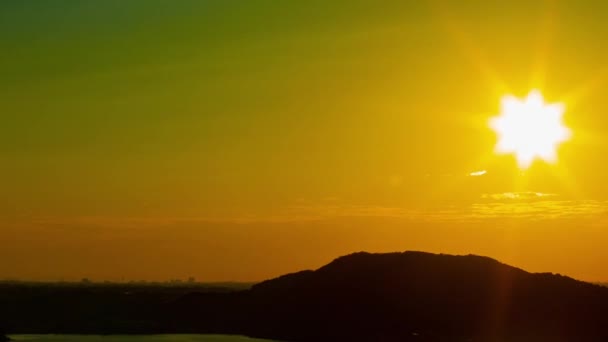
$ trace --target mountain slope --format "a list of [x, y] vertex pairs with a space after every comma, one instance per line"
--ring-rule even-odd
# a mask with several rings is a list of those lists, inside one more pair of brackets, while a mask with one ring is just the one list
[[608, 289], [554, 274], [532, 274], [485, 257], [440, 255], [418, 252], [379, 254], [357, 253], [341, 257], [315, 271], [305, 271], [283, 276], [254, 285], [251, 290], [235, 295], [228, 295], [231, 299], [223, 302], [229, 313], [210, 302], [210, 298], [193, 295], [180, 300], [181, 311], [193, 314], [192, 307], [206, 308], [196, 316], [201, 327], [206, 326], [210, 319], [216, 322], [215, 329], [221, 332], [236, 332], [261, 337], [298, 341], [564, 341], [608, 341]]

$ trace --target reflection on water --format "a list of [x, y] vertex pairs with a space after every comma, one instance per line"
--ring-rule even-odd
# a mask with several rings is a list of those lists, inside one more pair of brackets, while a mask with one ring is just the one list
[[189, 335], [185, 334], [167, 335], [54, 335], [51, 334], [47, 335], [13, 335], [9, 336], [13, 341], [42, 342], [269, 342], [270, 340], [255, 339], [242, 336], [226, 335]]

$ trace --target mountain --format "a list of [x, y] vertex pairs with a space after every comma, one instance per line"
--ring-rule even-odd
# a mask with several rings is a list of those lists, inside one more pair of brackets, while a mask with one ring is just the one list
[[223, 295], [188, 294], [172, 304], [164, 321], [170, 323], [169, 330], [247, 334], [251, 336], [289, 341], [555, 341], [608, 341], [608, 288], [574, 280], [564, 276], [545, 273], [533, 274], [486, 257], [441, 255], [419, 252], [381, 254], [357, 253], [341, 257], [315, 271], [305, 271], [286, 275], [254, 285], [250, 290]]

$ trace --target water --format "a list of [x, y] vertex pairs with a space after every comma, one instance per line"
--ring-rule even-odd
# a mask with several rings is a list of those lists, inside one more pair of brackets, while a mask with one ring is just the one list
[[54, 335], [50, 334], [48, 335], [10, 335], [9, 337], [16, 342], [20, 341], [29, 342], [273, 342], [269, 340], [255, 339], [242, 336], [228, 335], [190, 335], [186, 334], [164, 335]]

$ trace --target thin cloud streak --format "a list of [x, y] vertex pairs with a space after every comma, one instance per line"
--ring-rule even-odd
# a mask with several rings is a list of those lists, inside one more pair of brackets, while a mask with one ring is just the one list
[[508, 193], [484, 195], [481, 200], [467, 205], [448, 205], [441, 207], [429, 207], [409, 208], [393, 206], [358, 205], [345, 205], [337, 203], [299, 204], [276, 210], [272, 213], [244, 214], [228, 217], [100, 217], [96, 216], [71, 218], [55, 217], [33, 218], [14, 222], [10, 225], [17, 229], [26, 227], [35, 228], [49, 228], [78, 227], [84, 230], [89, 228], [96, 230], [100, 228], [127, 229], [131, 230], [189, 225], [248, 224], [286, 224], [314, 222], [339, 219], [358, 218], [399, 219], [414, 223], [455, 223], [482, 222], [486, 220], [507, 219], [523, 219], [532, 221], [570, 219], [593, 219], [596, 225], [608, 219], [608, 201], [590, 200], [548, 200], [558, 196], [554, 194], [527, 192], [525, 193]]
[[506, 192], [502, 193], [488, 194], [484, 194], [480, 197], [483, 199], [500, 200], [532, 200], [545, 199], [548, 197], [557, 197], [557, 194], [537, 192]]

